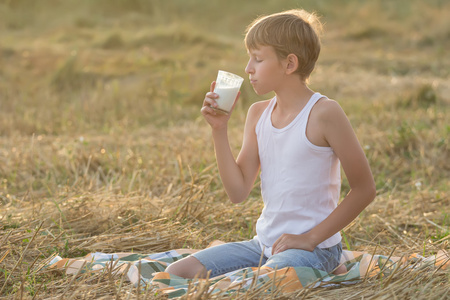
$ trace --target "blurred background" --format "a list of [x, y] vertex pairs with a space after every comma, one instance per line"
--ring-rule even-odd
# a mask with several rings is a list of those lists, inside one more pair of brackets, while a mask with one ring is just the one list
[[[285, 0], [231, 1], [93, 0], [0, 0], [0, 96], [1, 102], [0, 131], [1, 135], [42, 133], [47, 134], [135, 128], [150, 124], [167, 124], [192, 117], [193, 105], [195, 114], [218, 69], [225, 69], [248, 78], [244, 72], [247, 56], [242, 42], [246, 26], [257, 16], [294, 8], [302, 8], [320, 14], [324, 23], [323, 50], [311, 82], [313, 88], [337, 100], [355, 99], [361, 102], [372, 101], [394, 101], [400, 97], [415, 97], [415, 93], [429, 93], [434, 97], [448, 100], [450, 60], [448, 53], [450, 38], [450, 3], [443, 0], [420, 1], [416, 0], [379, 1], [346, 0], [336, 1], [299, 1]], [[259, 99], [246, 81], [240, 103], [245, 110], [249, 104]]]

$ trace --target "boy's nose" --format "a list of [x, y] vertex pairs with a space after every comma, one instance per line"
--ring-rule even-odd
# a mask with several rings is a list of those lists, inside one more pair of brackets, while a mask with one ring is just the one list
[[245, 68], [245, 73], [249, 74], [253, 72], [253, 69], [250, 65], [250, 61]]

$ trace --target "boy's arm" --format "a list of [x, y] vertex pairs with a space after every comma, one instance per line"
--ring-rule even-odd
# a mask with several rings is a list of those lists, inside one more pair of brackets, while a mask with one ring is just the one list
[[321, 126], [323, 129], [325, 139], [339, 158], [350, 185], [350, 191], [338, 206], [328, 217], [307, 233], [299, 235], [284, 234], [273, 244], [273, 254], [278, 253], [291, 248], [297, 248], [312, 251], [316, 246], [342, 229], [358, 216], [375, 197], [376, 191], [374, 180], [367, 160], [349, 121], [341, 107], [334, 101], [327, 101], [319, 110], [318, 115]]
[[222, 182], [231, 202], [235, 203], [239, 203], [245, 200], [251, 191], [259, 169], [259, 160], [255, 129], [256, 123], [259, 118], [261, 105], [252, 105], [248, 112], [244, 132], [242, 148], [236, 161], [230, 147], [227, 130], [227, 123], [230, 117], [216, 112], [209, 107], [211, 104], [214, 108], [216, 96], [212, 92], [214, 88], [214, 82], [211, 86], [211, 91], [207, 95], [202, 110], [202, 114], [211, 126], [216, 158]]

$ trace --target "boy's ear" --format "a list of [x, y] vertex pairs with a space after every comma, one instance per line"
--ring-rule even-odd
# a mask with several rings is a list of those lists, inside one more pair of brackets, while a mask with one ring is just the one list
[[295, 72], [297, 70], [298, 66], [298, 57], [294, 54], [289, 54], [286, 59], [287, 64], [286, 67], [286, 72], [287, 74], [291, 74]]

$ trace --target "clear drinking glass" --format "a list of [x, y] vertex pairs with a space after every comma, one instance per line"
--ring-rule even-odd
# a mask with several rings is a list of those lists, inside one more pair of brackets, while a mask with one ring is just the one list
[[216, 109], [227, 114], [230, 112], [237, 95], [244, 79], [241, 77], [232, 73], [220, 70], [219, 69], [214, 91], [220, 97], [216, 99], [218, 106]]

